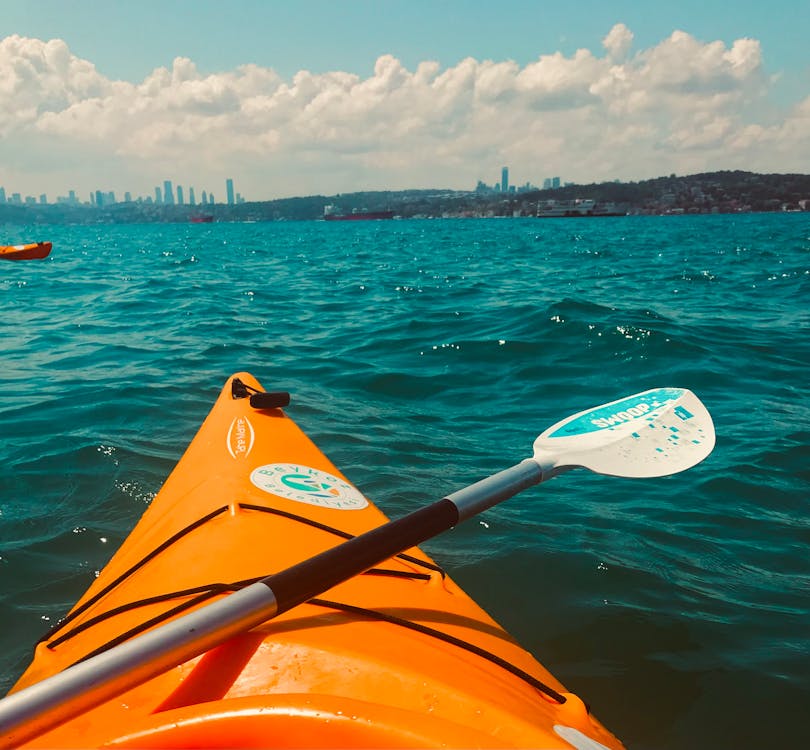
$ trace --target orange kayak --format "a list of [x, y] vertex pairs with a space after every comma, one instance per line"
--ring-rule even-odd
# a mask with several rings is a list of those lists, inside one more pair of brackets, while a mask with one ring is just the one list
[[[432, 559], [415, 547], [199, 654], [160, 672], [26, 742], [28, 747], [454, 747], [621, 748], [621, 744], [591, 715], [582, 700], [570, 692], [469, 597]], [[70, 612], [36, 647], [34, 659], [11, 693], [54, 675], [75, 663], [193, 612], [235, 597], [258, 578], [292, 567], [386, 522], [386, 516], [356, 489], [283, 411], [268, 401], [252, 406], [250, 395], [262, 389], [249, 373], [230, 378], [190, 446], [127, 539]]]
[[39, 242], [34, 243], [6, 246], [0, 246], [0, 259], [16, 260], [43, 259], [47, 257], [51, 251], [52, 247], [52, 242]]

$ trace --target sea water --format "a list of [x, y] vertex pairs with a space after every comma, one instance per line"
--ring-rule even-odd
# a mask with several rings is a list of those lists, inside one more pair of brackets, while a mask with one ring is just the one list
[[0, 226], [0, 244], [49, 239], [55, 245], [48, 260], [0, 263], [0, 688], [8, 690], [28, 662], [34, 640], [67, 611], [126, 536], [182, 453], [230, 374], [247, 369], [269, 389], [291, 391], [290, 413], [353, 483], [394, 518], [526, 457], [538, 432], [574, 412], [657, 386], [692, 388], [714, 415], [717, 448], [705, 462], [682, 474], [655, 480], [625, 480], [574, 471], [519, 496], [424, 545], [442, 565], [631, 748], [810, 746], [806, 714], [810, 699], [810, 372], [810, 214], [582, 219], [522, 219], [62, 226]]

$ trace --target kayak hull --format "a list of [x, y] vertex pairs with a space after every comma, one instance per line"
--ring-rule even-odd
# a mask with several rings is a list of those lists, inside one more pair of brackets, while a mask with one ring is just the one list
[[[580, 736], [607, 748], [621, 745], [586, 709], [582, 701], [570, 693], [417, 547], [339, 585], [321, 595], [162, 673], [29, 742], [30, 747], [269, 747], [572, 747], [570, 736]], [[385, 515], [362, 495], [280, 408], [253, 409], [246, 397], [234, 398], [233, 380], [229, 380], [189, 448], [127, 539], [64, 620], [36, 648], [34, 659], [13, 690], [27, 687], [90, 655], [183, 613], [219, 599], [261, 577], [278, 572], [387, 521]], [[258, 382], [245, 372], [236, 377], [251, 389], [262, 390]]]
[[0, 246], [0, 259], [11, 260], [19, 260], [42, 259], [46, 258], [51, 252], [52, 246], [52, 242], [39, 242], [19, 245], [5, 246]]

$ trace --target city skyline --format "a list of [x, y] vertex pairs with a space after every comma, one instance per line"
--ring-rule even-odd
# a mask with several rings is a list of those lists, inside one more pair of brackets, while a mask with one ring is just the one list
[[[17, 205], [49, 205], [53, 204], [105, 206], [120, 203], [143, 203], [159, 205], [181, 205], [196, 206], [213, 205], [217, 203], [214, 193], [202, 189], [200, 200], [196, 201], [196, 192], [193, 186], [188, 187], [188, 200], [185, 199], [185, 187], [179, 184], [175, 185], [172, 180], [164, 180], [162, 185], [154, 185], [153, 195], [139, 195], [133, 198], [131, 191], [125, 191], [123, 200], [119, 200], [115, 191], [105, 191], [98, 189], [90, 191], [88, 200], [82, 201], [75, 190], [69, 190], [67, 195], [57, 197], [55, 201], [49, 201], [45, 192], [38, 196], [30, 195], [23, 196], [20, 192], [8, 192], [4, 186], [0, 186], [0, 204], [7, 203]], [[517, 185], [509, 182], [509, 166], [502, 166], [500, 173], [500, 179], [491, 185], [479, 179], [474, 189], [477, 192], [519, 193], [541, 189], [530, 181]], [[225, 178], [225, 205], [234, 205], [247, 202], [243, 195], [235, 191], [233, 178]], [[564, 186], [559, 176], [543, 178], [542, 189], [554, 189]], [[436, 186], [425, 186], [426, 190]]]
[[[123, 201], [116, 198], [116, 191], [91, 190], [88, 195], [88, 200], [82, 201], [75, 190], [69, 190], [66, 196], [57, 196], [56, 201], [49, 201], [46, 193], [41, 193], [37, 196], [27, 195], [14, 191], [7, 191], [5, 186], [0, 186], [0, 204], [7, 203], [17, 205], [47, 205], [54, 204], [103, 206], [119, 203], [141, 202], [159, 205], [177, 205], [200, 206], [216, 204], [215, 193], [202, 189], [199, 203], [196, 199], [195, 187], [188, 187], [188, 199], [185, 198], [185, 189], [183, 185], [174, 185], [172, 180], [164, 180], [162, 185], [155, 185], [153, 195], [139, 195], [133, 198], [131, 191], [125, 191]], [[225, 178], [226, 205], [234, 205], [245, 202], [245, 198], [238, 192], [234, 192], [234, 183], [232, 178]]]
[[[728, 8], [715, 0], [692, 0], [650, 7], [624, 0], [609, 4], [585, 0], [574, 16], [567, 7], [516, 0], [507, 13], [484, 0], [390, 1], [384, 14], [370, 13], [364, 3], [333, 4], [317, 0], [285, 6], [236, 0], [229, 15], [211, 0], [196, 2], [193, 24], [179, 5], [151, 0], [135, 4], [62, 3], [9, 3], [4, 9], [0, 42], [0, 183], [22, 195], [86, 195], [108, 186], [142, 196], [154, 194], [154, 175], [173, 175], [185, 186], [222, 193], [222, 175], [239, 175], [240, 188], [252, 201], [353, 190], [466, 188], [504, 163], [514, 165], [516, 185], [562, 174], [574, 182], [638, 181], [666, 174], [740, 169], [766, 173], [802, 172], [810, 159], [810, 51], [801, 30], [810, 27], [810, 4], [786, 0]], [[138, 46], [130, 43], [132, 28], [141, 30]]]

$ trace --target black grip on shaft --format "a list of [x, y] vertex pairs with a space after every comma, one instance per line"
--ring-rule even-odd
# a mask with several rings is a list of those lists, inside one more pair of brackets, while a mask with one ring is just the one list
[[393, 556], [453, 527], [458, 521], [458, 510], [451, 500], [444, 499], [364, 533], [281, 572], [269, 576], [260, 581], [271, 589], [277, 601], [277, 613], [283, 612], [376, 565]]

